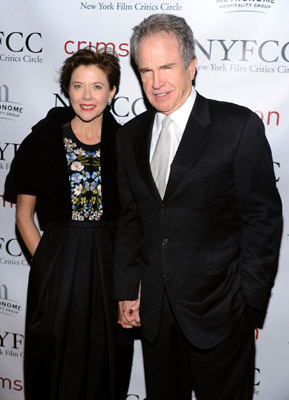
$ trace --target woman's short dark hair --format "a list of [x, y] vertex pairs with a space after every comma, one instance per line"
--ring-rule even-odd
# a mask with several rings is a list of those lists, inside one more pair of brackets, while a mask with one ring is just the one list
[[111, 89], [115, 86], [117, 90], [120, 82], [120, 66], [118, 57], [105, 51], [101, 51], [88, 49], [80, 49], [71, 56], [67, 58], [64, 62], [62, 67], [60, 71], [60, 77], [59, 81], [61, 90], [65, 97], [69, 99], [69, 88], [72, 74], [74, 70], [78, 67], [83, 65], [85, 66], [94, 65], [103, 70], [106, 75]]

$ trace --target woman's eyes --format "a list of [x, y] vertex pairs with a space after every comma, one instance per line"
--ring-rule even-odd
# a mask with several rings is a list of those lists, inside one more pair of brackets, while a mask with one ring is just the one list
[[[74, 83], [73, 88], [77, 89], [81, 89], [83, 86], [80, 84], [75, 84]], [[98, 84], [96, 84], [92, 86], [94, 87], [92, 88], [97, 89], [102, 89], [102, 86]]]

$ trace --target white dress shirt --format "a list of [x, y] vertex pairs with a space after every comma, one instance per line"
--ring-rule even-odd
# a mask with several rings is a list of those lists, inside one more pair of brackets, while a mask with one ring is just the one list
[[[171, 165], [183, 135], [186, 126], [196, 98], [196, 92], [193, 86], [191, 92], [184, 104], [178, 109], [169, 115], [173, 122], [169, 127], [169, 133], [171, 138], [170, 145], [170, 150], [169, 165]], [[163, 113], [157, 112], [154, 121], [151, 141], [150, 150], [150, 163], [152, 158], [155, 148], [162, 126], [162, 121], [165, 116]], [[170, 173], [170, 168], [168, 168], [166, 177], [167, 181]]]

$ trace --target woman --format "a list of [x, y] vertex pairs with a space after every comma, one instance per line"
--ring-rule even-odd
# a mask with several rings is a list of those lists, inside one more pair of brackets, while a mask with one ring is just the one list
[[[12, 164], [6, 183], [6, 193], [17, 193], [17, 205], [16, 220], [18, 229], [32, 257], [28, 289], [24, 367], [26, 400], [56, 400], [125, 399], [129, 381], [133, 347], [132, 337], [117, 324], [117, 315], [112, 296], [112, 275], [113, 247], [118, 209], [118, 198], [116, 182], [116, 165], [115, 142], [118, 125], [108, 108], [119, 86], [120, 70], [118, 59], [113, 55], [84, 49], [75, 53], [64, 62], [60, 77], [61, 90], [70, 101], [71, 107], [61, 107], [50, 110], [46, 118], [32, 128], [32, 132], [22, 143]], [[47, 222], [42, 238], [34, 220], [35, 209], [40, 220]]]

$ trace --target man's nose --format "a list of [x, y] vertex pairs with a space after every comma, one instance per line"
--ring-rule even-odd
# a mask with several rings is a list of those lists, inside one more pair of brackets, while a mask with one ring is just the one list
[[154, 89], [159, 89], [163, 84], [162, 74], [158, 71], [156, 72], [154, 72], [153, 77], [153, 85]]

